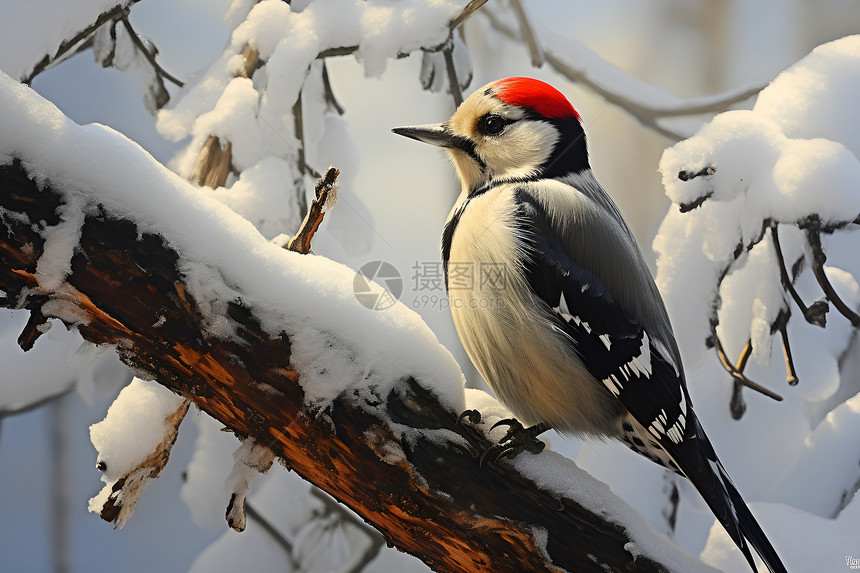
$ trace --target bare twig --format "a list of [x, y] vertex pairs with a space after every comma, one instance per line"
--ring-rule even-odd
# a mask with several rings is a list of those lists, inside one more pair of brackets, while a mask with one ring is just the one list
[[452, 31], [459, 26], [475, 12], [485, 4], [488, 0], [471, 0], [464, 8], [459, 15], [450, 21], [449, 26]]
[[787, 330], [787, 319], [780, 321], [778, 329], [781, 335], [785, 359], [787, 374], [786, 379], [790, 386], [794, 386], [798, 384], [799, 380], [796, 374], [796, 370], [793, 361]]
[[[730, 403], [730, 410], [733, 418], [737, 420], [741, 419], [746, 409], [746, 405], [743, 399], [742, 391], [743, 385], [736, 379], [733, 380], [733, 391]], [[742, 351], [735, 368], [736, 371], [742, 374], [752, 350], [751, 338], [746, 344]]]
[[61, 397], [74, 391], [76, 387], [75, 381], [65, 383], [67, 384], [52, 394], [37, 399], [31, 402], [17, 406], [7, 407], [0, 408], [0, 421], [5, 417], [23, 414], [39, 408]]
[[770, 227], [782, 285], [785, 290], [789, 292], [792, 298], [808, 322], [824, 328], [826, 325], [826, 315], [829, 310], [829, 306], [826, 301], [820, 300], [807, 307], [803, 302], [793, 285], [788, 273], [779, 238], [778, 229], [778, 223], [773, 223]]
[[251, 504], [249, 500], [245, 501], [245, 510], [248, 517], [262, 527], [272, 538], [275, 542], [283, 548], [291, 565], [291, 570], [298, 570], [298, 563], [296, 563], [293, 553], [293, 544], [269, 521]]
[[157, 75], [173, 83], [179, 87], [183, 87], [184, 83], [175, 77], [158, 64], [154, 55], [143, 42], [139, 36], [134, 30], [128, 18], [127, 11], [123, 11], [120, 19], [129, 35], [136, 48], [141, 52], [154, 69]]
[[454, 45], [453, 36], [447, 45], [443, 50], [444, 59], [449, 82], [450, 91], [456, 107], [458, 107], [464, 100], [458, 77], [453, 56]]
[[807, 239], [813, 251], [813, 258], [812, 265], [814, 274], [827, 299], [832, 302], [838, 311], [849, 320], [854, 327], [860, 327], [860, 316], [847, 305], [838, 295], [829, 280], [824, 269], [824, 265], [826, 261], [826, 256], [823, 251], [819, 229], [807, 228], [806, 231]]
[[[304, 128], [303, 123], [303, 111], [302, 96], [303, 90], [300, 90], [293, 106], [292, 111], [294, 122], [294, 134], [299, 143], [297, 154], [297, 165], [299, 172], [303, 174], [310, 173], [318, 178], [320, 174], [314, 174], [307, 164], [305, 158]], [[307, 213], [308, 208], [305, 194], [304, 179], [300, 177], [295, 179], [296, 187], [295, 191], [299, 213]]]
[[326, 513], [337, 515], [339, 519], [354, 526], [366, 534], [371, 541], [370, 545], [361, 559], [357, 560], [354, 566], [343, 573], [360, 573], [374, 559], [385, 544], [385, 538], [375, 529], [370, 527], [351, 512], [346, 510], [342, 505], [318, 488], [312, 487], [309, 492], [324, 504]]
[[783, 398], [778, 394], [754, 382], [748, 378], [734, 366], [726, 354], [719, 337], [715, 334], [713, 337], [718, 357], [721, 363], [730, 375], [731, 374], [735, 381], [747, 387], [773, 399], [781, 402]]
[[327, 65], [324, 59], [322, 65], [322, 77], [324, 92], [324, 98], [327, 106], [335, 111], [339, 115], [343, 115], [345, 111], [341, 104], [337, 100], [334, 94], [330, 81]]
[[311, 240], [323, 219], [324, 215], [336, 198], [337, 188], [337, 178], [340, 173], [335, 167], [329, 167], [324, 176], [319, 179], [315, 187], [315, 198], [312, 202], [298, 231], [283, 247], [283, 248], [303, 254], [309, 253]]
[[520, 33], [529, 50], [532, 65], [537, 68], [543, 67], [544, 59], [543, 51], [539, 44], [520, 0], [510, 0], [511, 7], [516, 16], [520, 26]]

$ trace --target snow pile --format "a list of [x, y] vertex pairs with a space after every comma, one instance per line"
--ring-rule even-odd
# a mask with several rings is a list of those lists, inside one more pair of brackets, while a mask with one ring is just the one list
[[99, 515], [110, 505], [118, 509], [114, 521], [120, 529], [131, 515], [148, 480], [158, 475], [166, 462], [178, 431], [178, 427], [188, 408], [188, 402], [158, 383], [135, 378], [120, 393], [109, 409], [106, 418], [90, 428], [91, 441], [99, 453], [97, 466], [102, 473], [103, 489], [89, 501], [88, 510]]
[[[105, 419], [89, 428], [91, 440], [99, 454], [98, 465], [103, 474], [103, 482], [110, 484], [129, 472], [154, 451], [162, 439], [167, 428], [165, 421], [168, 416], [176, 411], [182, 403], [184, 399], [157, 383], [134, 378], [120, 393], [109, 409]], [[110, 493], [110, 486], [105, 494]]]
[[[782, 285], [771, 226], [778, 225], [779, 241], [789, 276], [806, 306], [825, 296], [812, 270], [813, 252], [807, 232], [821, 232], [827, 278], [850, 309], [860, 308], [860, 260], [856, 258], [858, 233], [854, 222], [860, 214], [860, 116], [855, 96], [860, 92], [860, 35], [825, 44], [775, 79], [759, 96], [754, 109], [721, 113], [690, 138], [665, 151], [660, 166], [667, 195], [676, 205], [665, 218], [653, 245], [659, 256], [657, 281], [667, 303], [687, 367], [687, 377], [693, 402], [727, 469], [761, 521], [791, 571], [836, 570], [844, 555], [858, 550], [847, 541], [858, 539], [857, 502], [850, 501], [860, 479], [860, 452], [855, 444], [860, 415], [857, 405], [857, 338], [851, 323], [831, 306], [824, 329], [809, 323]], [[742, 558], [717, 524], [708, 537], [683, 530], [690, 524], [701, 524], [700, 504], [689, 489], [682, 487], [676, 528], [684, 546], [724, 570], [743, 570]], [[745, 389], [746, 413], [739, 422], [730, 419], [731, 377], [719, 365], [708, 340], [716, 332], [731, 361], [736, 361], [747, 341], [751, 341], [753, 359], [744, 371], [749, 377], [786, 398], [778, 403]], [[783, 357], [770, 357], [774, 339], [782, 355], [782, 338], [776, 327], [784, 317], [800, 385], [788, 387]]]

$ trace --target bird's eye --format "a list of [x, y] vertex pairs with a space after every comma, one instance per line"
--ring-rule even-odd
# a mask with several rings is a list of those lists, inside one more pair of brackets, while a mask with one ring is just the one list
[[511, 121], [497, 114], [489, 113], [478, 119], [477, 126], [478, 131], [483, 135], [497, 135], [503, 130], [509, 122]]

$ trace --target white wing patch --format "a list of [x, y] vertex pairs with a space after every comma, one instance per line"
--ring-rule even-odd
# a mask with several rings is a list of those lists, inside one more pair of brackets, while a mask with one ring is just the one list
[[603, 384], [611, 391], [614, 396], [619, 396], [621, 391], [623, 387], [621, 383], [614, 374], [603, 380]]
[[683, 392], [680, 404], [681, 411], [677, 419], [671, 426], [667, 424], [667, 417], [665, 411], [661, 409], [661, 413], [656, 418], [648, 429], [652, 434], [659, 438], [661, 434], [665, 434], [673, 443], [678, 444], [683, 441], [686, 427], [686, 399]]
[[608, 334], [603, 334], [598, 337], [605, 346], [607, 350], [611, 350], [611, 341]]
[[562, 317], [567, 322], [573, 321], [577, 326], [581, 326], [585, 329], [587, 333], [591, 333], [592, 330], [590, 326], [587, 322], [583, 321], [577, 316], [572, 314], [566, 302], [563, 291], [560, 297], [559, 304], [557, 307], [553, 307], [552, 310]]

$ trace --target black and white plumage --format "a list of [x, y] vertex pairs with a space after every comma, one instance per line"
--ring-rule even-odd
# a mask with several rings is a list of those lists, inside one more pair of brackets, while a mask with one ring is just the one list
[[[453, 320], [467, 354], [499, 398], [523, 423], [548, 425], [562, 432], [621, 440], [633, 450], [690, 479], [755, 570], [750, 543], [773, 573], [786, 569], [720, 463], [692, 408], [678, 349], [665, 307], [634, 237], [617, 208], [591, 172], [580, 116], [561, 93], [544, 83], [526, 78], [510, 78], [489, 84], [472, 94], [446, 123], [395, 129], [396, 133], [446, 148], [464, 186], [443, 231], [443, 259]], [[473, 268], [504, 268], [503, 279], [482, 280], [479, 269], [468, 285], [452, 283], [451, 268], [465, 263]]]

